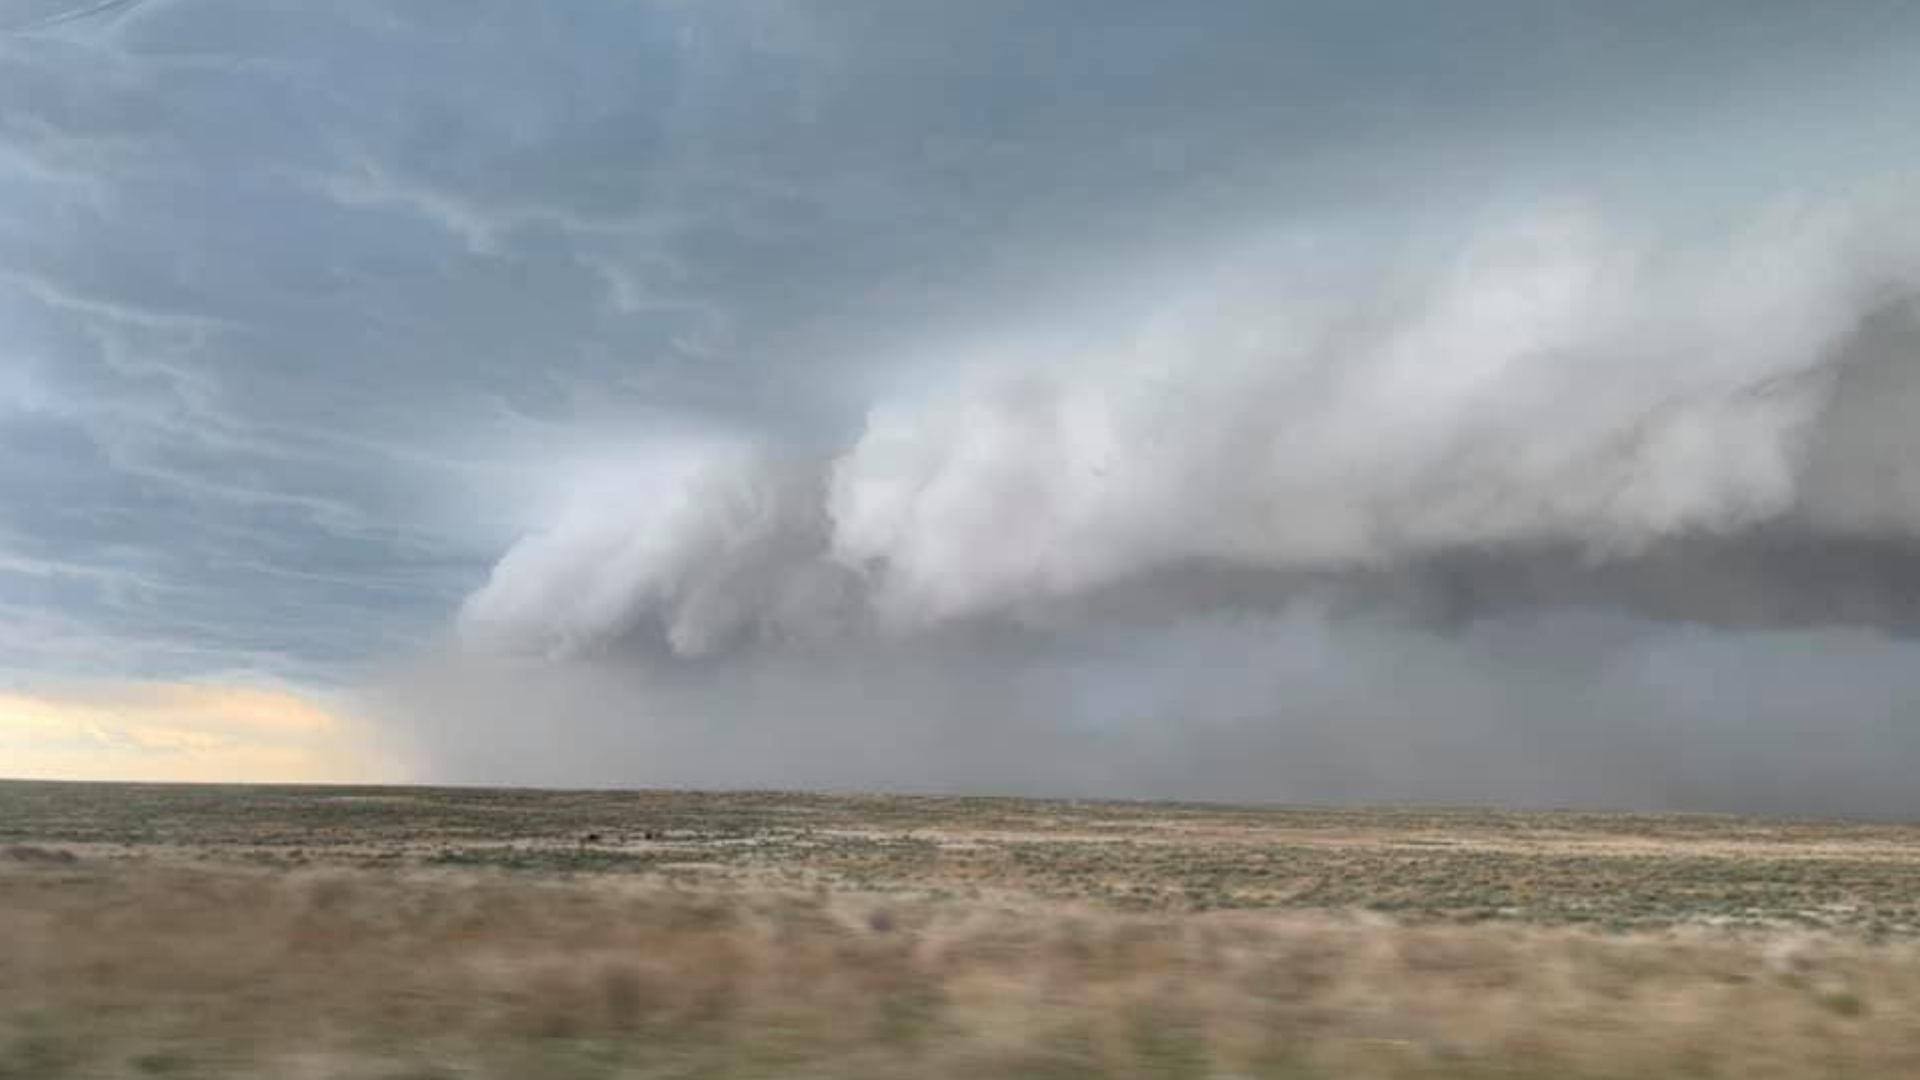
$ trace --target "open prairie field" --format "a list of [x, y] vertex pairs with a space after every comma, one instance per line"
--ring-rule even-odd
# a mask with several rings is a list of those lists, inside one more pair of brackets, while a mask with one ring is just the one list
[[182, 787], [0, 783], [0, 1078], [271, 1077], [414, 1080], [442, 1077], [1319, 1077], [1323, 1078], [1920, 1077], [1920, 826], [1576, 813], [1369, 811], [915, 797], [375, 788]]

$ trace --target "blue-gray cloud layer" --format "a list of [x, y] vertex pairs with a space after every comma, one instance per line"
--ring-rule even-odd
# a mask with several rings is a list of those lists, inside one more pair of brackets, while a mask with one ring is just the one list
[[[1077, 660], [1024, 663], [969, 640], [918, 644], [897, 707], [929, 713], [981, 671], [1045, 670], [1017, 710], [1136, 720], [1136, 714], [1287, 715], [1265, 683], [1209, 698], [1178, 675], [1209, 655], [1270, 656], [1298, 646], [1298, 633], [1170, 631], [1122, 658], [1084, 637], [1089, 620], [1178, 627], [1268, 590], [1260, 618], [1295, 601], [1298, 575], [1366, 578], [1333, 607], [1414, 595], [1415, 629], [1351, 631], [1357, 673], [1416, 648], [1433, 673], [1417, 693], [1500, 670], [1482, 643], [1381, 646], [1382, 636], [1454, 634], [1457, 621], [1620, 598], [1649, 640], [1705, 649], [1672, 619], [1707, 618], [1713, 671], [1772, 664], [1781, 625], [1817, 657], [1805, 675], [1843, 732], [1881, 751], [1904, 627], [1914, 447], [1884, 414], [1911, 391], [1897, 301], [1916, 279], [1909, 104], [1920, 89], [1920, 12], [1903, 3], [1211, 4], [1202, 12], [1151, 3], [278, 3], [18, 1], [0, 5], [0, 652], [9, 674], [203, 675], [240, 669], [349, 686], [442, 633], [458, 613], [546, 651], [657, 635], [682, 657], [747, 638], [839, 649], [908, 627], [1006, 618]], [[1775, 565], [1738, 542], [1708, 606], [1659, 603], [1756, 521], [1789, 553]], [[1463, 769], [1459, 786], [1380, 779], [1369, 793], [1548, 797]], [[1576, 727], [1664, 698], [1588, 674]], [[1306, 694], [1329, 719], [1288, 745], [1339, 745], [1339, 721], [1382, 701], [1331, 688]], [[1113, 706], [1116, 667], [1170, 672], [1152, 710]], [[1688, 700], [1671, 725], [1716, 740], [1742, 702]], [[1411, 351], [1454, 373], [1547, 352], [1518, 379], [1481, 372], [1401, 381]], [[1752, 762], [1790, 760], [1793, 724], [1761, 709]], [[1087, 785], [1190, 791], [1151, 780], [1135, 746]], [[463, 775], [453, 743], [488, 739], [484, 717], [428, 748], [442, 774]], [[1537, 712], [1549, 685], [1518, 676], [1490, 712]], [[1623, 429], [1646, 437], [1614, 477], [1588, 467]], [[1610, 578], [1592, 560], [1651, 547], [1653, 572]], [[662, 509], [707, 498], [702, 483], [733, 493], [724, 513]], [[776, 522], [743, 550], [726, 547], [756, 513]], [[931, 783], [930, 748], [893, 774]], [[1852, 347], [1848, 393], [1822, 363]], [[1741, 776], [1661, 794], [1739, 790]], [[1494, 407], [1496, 436], [1460, 441]], [[1836, 585], [1807, 584], [1804, 567], [1830, 564]], [[1519, 578], [1497, 553], [1526, 547]]]

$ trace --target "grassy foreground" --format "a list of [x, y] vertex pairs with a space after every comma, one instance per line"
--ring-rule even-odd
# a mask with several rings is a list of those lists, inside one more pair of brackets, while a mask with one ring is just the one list
[[1345, 1078], [1920, 1077], [1920, 939], [1914, 934], [1916, 831], [1907, 827], [1579, 815], [1381, 814], [984, 800], [0, 785], [0, 1078], [211, 1077], [418, 1080], [440, 1077], [1094, 1077]]

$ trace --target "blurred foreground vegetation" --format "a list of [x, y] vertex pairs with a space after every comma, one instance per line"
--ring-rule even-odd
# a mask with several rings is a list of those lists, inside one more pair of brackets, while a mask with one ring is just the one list
[[0, 1080], [168, 1076], [385, 1080], [630, 1077], [1890, 1077], [1920, 1077], [1920, 830], [1904, 826], [1569, 814], [1377, 812], [877, 797], [0, 784]]

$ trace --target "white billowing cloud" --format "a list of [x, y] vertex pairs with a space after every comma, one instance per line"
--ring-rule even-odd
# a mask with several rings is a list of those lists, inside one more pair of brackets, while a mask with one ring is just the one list
[[[1313, 573], [1379, 569], [1447, 552], [1571, 545], [1596, 560], [1631, 556], [1666, 538], [1732, 535], [1798, 514], [1808, 504], [1808, 447], [1837, 411], [1834, 354], [1886, 297], [1911, 291], [1920, 275], [1920, 252], [1880, 213], [1847, 207], [1781, 212], [1746, 230], [1686, 244], [1630, 234], [1578, 209], [1536, 210], [1438, 256], [1321, 260], [1316, 253], [1237, 263], [1229, 273], [1182, 275], [1145, 316], [1117, 309], [1073, 315], [1093, 328], [1023, 349], [1020, 334], [917, 396], [881, 402], [825, 474], [735, 443], [693, 440], [647, 451], [613, 489], [594, 484], [558, 522], [516, 545], [464, 612], [469, 634], [568, 653], [658, 628], [676, 654], [703, 654], [744, 636], [791, 636], [829, 612], [844, 627], [849, 607], [896, 631], [1027, 610], [1192, 564]], [[1882, 443], [1871, 443], [1878, 462], [1920, 469]], [[1890, 524], [1920, 534], [1920, 514], [1902, 514]], [[1817, 522], [1846, 519], [1828, 494]]]
[[814, 557], [820, 551], [819, 498], [808, 493], [802, 475], [742, 438], [684, 437], [656, 441], [637, 454], [632, 469], [584, 483], [551, 527], [520, 542], [497, 566], [489, 582], [462, 607], [461, 626], [469, 639], [530, 651], [566, 654], [634, 634], [658, 633], [676, 655], [706, 654], [746, 634], [807, 633], [830, 615], [840, 574]]

